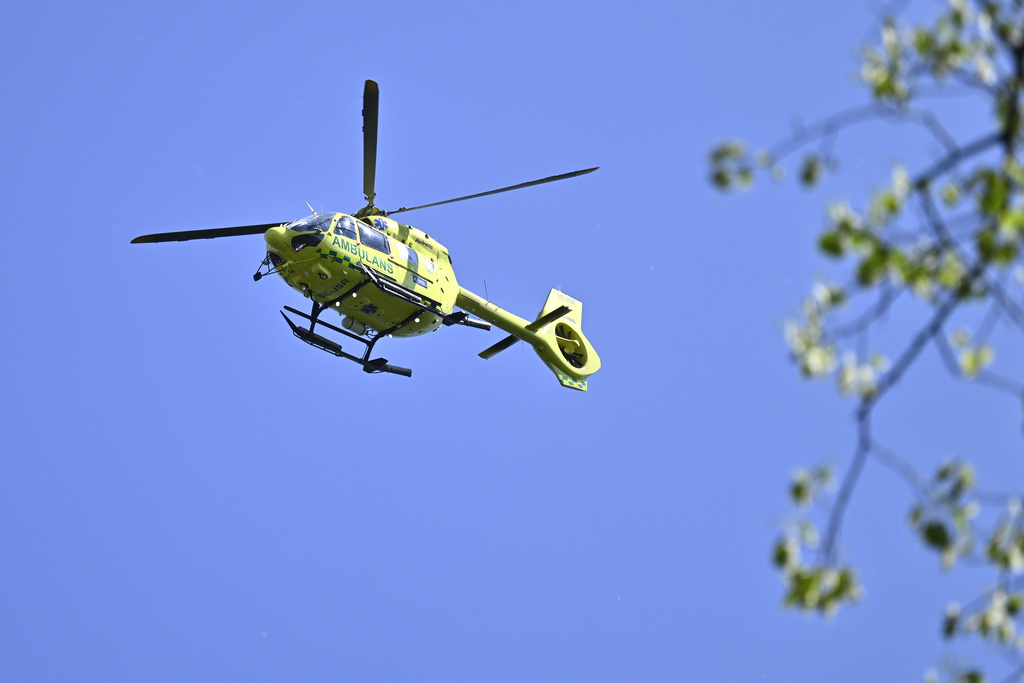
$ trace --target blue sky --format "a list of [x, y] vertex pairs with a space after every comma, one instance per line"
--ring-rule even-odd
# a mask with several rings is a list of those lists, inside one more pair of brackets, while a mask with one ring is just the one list
[[[802, 383], [788, 360], [780, 328], [824, 265], [813, 250], [825, 201], [884, 183], [892, 156], [875, 143], [848, 147], [852, 171], [816, 194], [785, 186], [724, 198], [707, 185], [706, 152], [724, 137], [773, 142], [799, 117], [811, 121], [860, 100], [854, 50], [876, 19], [874, 2], [412, 3], [293, 2], [7, 2], [0, 11], [2, 193], [8, 239], [0, 433], [0, 678], [19, 681], [344, 680], [715, 680], [816, 681], [914, 680], [946, 654], [937, 629], [946, 600], [972, 598], [977, 577], [944, 577], [904, 523], [910, 495], [887, 472], [868, 468], [842, 542], [866, 582], [866, 601], [827, 623], [784, 612], [768, 550], [788, 510], [784, 486], [796, 466], [830, 460], [842, 469], [852, 448], [852, 409], [827, 386]], [[155, 245], [128, 245], [138, 234], [292, 220], [315, 208], [352, 212], [361, 207], [361, 92], [367, 77], [381, 83], [377, 205], [387, 208], [426, 203], [596, 165], [594, 175], [406, 215], [450, 249], [460, 284], [527, 318], [556, 286], [585, 303], [584, 329], [604, 361], [587, 394], [563, 390], [530, 350], [518, 346], [486, 362], [475, 355], [500, 337], [463, 327], [377, 347], [414, 377], [370, 376], [294, 340], [276, 311], [303, 301], [275, 279], [251, 280], [264, 252], [261, 237]], [[1016, 405], [943, 380], [929, 358], [920, 377], [905, 381], [878, 430], [928, 469], [944, 456], [1020, 448]], [[979, 467], [982, 480], [1021, 476], [1020, 467], [997, 460]]]

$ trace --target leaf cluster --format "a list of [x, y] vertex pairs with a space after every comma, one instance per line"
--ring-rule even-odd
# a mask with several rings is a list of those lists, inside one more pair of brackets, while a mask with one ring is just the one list
[[969, 556], [975, 546], [975, 533], [970, 521], [978, 515], [979, 505], [968, 497], [975, 484], [975, 475], [972, 463], [951, 462], [941, 465], [919, 501], [911, 509], [908, 520], [926, 547], [940, 554], [943, 566], [948, 569], [961, 557]]
[[813, 556], [819, 545], [819, 536], [816, 525], [812, 522], [807, 512], [815, 502], [820, 502], [834, 486], [835, 478], [830, 467], [825, 465], [806, 470], [800, 470], [794, 475], [789, 488], [790, 499], [803, 513], [789, 523], [772, 548], [772, 562], [782, 573], [786, 589], [784, 606], [827, 616], [834, 614], [842, 604], [858, 601], [862, 594], [862, 587], [855, 570], [848, 566], [838, 566], [813, 559], [808, 561], [808, 556]]

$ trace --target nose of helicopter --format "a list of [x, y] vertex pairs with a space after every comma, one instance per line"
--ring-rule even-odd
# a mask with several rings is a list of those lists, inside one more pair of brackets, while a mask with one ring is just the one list
[[290, 247], [287, 236], [287, 229], [283, 227], [275, 227], [267, 230], [264, 236], [267, 246], [279, 254], [287, 254]]

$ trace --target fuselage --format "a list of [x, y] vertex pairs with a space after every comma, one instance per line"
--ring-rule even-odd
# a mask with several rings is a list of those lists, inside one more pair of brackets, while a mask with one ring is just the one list
[[370, 216], [360, 219], [344, 213], [320, 213], [266, 231], [265, 236], [270, 263], [287, 284], [306, 296], [356, 322], [379, 333], [386, 332], [396, 337], [414, 336], [435, 330], [443, 323], [439, 316], [383, 291], [371, 282], [376, 277], [401, 287], [425, 305], [443, 315], [452, 313], [459, 290], [447, 249], [421, 231], [383, 216]]

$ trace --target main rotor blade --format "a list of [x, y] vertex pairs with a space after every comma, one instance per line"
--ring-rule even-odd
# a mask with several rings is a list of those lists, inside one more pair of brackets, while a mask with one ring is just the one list
[[130, 243], [153, 243], [173, 241], [183, 241], [257, 234], [263, 233], [272, 228], [287, 224], [288, 221], [275, 223], [225, 228], [160, 233], [140, 236], [133, 239]]
[[377, 149], [379, 96], [378, 84], [371, 80], [366, 80], [364, 88], [363, 121], [364, 153], [363, 190], [367, 202], [372, 206], [375, 195], [375, 172]]
[[500, 193], [524, 188], [536, 185], [552, 182], [588, 174], [598, 169], [599, 167], [591, 168], [558, 175], [552, 176], [507, 187], [453, 199], [422, 205], [411, 207], [403, 207], [393, 211], [386, 212], [386, 215], [390, 215], [403, 212], [442, 205]]

